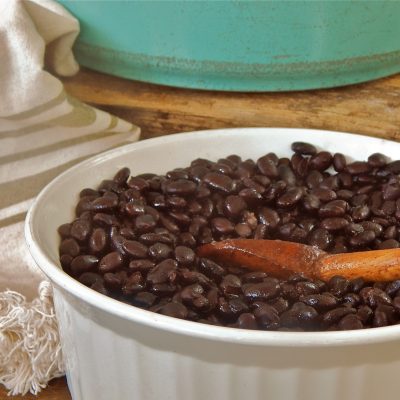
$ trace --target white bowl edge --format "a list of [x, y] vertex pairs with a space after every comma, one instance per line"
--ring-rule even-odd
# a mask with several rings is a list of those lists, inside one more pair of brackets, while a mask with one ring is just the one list
[[[211, 340], [262, 346], [286, 346], [304, 347], [356, 345], [363, 345], [369, 343], [379, 343], [400, 339], [400, 325], [360, 330], [324, 332], [293, 332], [253, 331], [208, 325], [172, 318], [134, 307], [112, 299], [84, 286], [64, 272], [61, 268], [54, 263], [42, 248], [38, 245], [37, 234], [34, 227], [38, 206], [44, 201], [54, 187], [62, 181], [65, 176], [77, 171], [82, 168], [90, 165], [93, 167], [105, 160], [112, 158], [117, 154], [122, 154], [128, 152], [133, 148], [137, 149], [164, 143], [173, 142], [179, 137], [185, 140], [197, 135], [201, 134], [203, 138], [219, 135], [230, 135], [234, 133], [245, 135], [245, 131], [258, 132], [262, 134], [269, 132], [276, 132], [282, 135], [297, 133], [301, 140], [310, 133], [309, 141], [313, 140], [312, 135], [318, 135], [340, 134], [345, 139], [360, 141], [360, 135], [339, 132], [305, 129], [271, 128], [236, 128], [230, 129], [209, 130], [175, 134], [134, 143], [121, 148], [113, 149], [84, 161], [67, 170], [52, 181], [40, 193], [27, 214], [25, 226], [25, 234], [28, 247], [34, 259], [41, 269], [50, 280], [74, 296], [82, 299], [92, 306], [103, 310], [119, 317], [156, 328], [194, 337], [201, 337]], [[363, 141], [373, 144], [384, 143], [395, 143], [386, 140], [368, 137], [362, 137]]]

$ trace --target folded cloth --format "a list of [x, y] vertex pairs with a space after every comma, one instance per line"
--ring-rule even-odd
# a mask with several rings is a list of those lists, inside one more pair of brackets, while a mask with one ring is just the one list
[[70, 76], [78, 72], [79, 68], [73, 56], [72, 46], [79, 32], [79, 22], [58, 4], [50, 0], [0, 0], [0, 270], [0, 382], [13, 394], [38, 393], [49, 380], [64, 373], [56, 320], [53, 308], [50, 285], [31, 259], [24, 240], [23, 225], [27, 210], [40, 190], [52, 179], [75, 163], [100, 152], [139, 139], [139, 129], [131, 124], [82, 103], [71, 97], [64, 91], [62, 83], [54, 75]]

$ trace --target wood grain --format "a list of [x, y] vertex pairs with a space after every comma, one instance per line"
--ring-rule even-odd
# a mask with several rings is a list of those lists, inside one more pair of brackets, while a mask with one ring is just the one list
[[[112, 113], [136, 124], [142, 128], [142, 139], [178, 132], [217, 128], [253, 126], [310, 128], [352, 132], [396, 140], [400, 140], [400, 74], [376, 81], [340, 88], [322, 90], [280, 93], [232, 93], [181, 89], [145, 83], [114, 77], [82, 68], [77, 76], [63, 80], [68, 93], [85, 102]], [[37, 397], [31, 395], [13, 397], [19, 400], [70, 400], [71, 398], [64, 379], [56, 379]], [[6, 391], [0, 387], [0, 399], [6, 399]]]
[[345, 131], [396, 140], [400, 140], [400, 74], [390, 77], [367, 83], [339, 88], [321, 90], [279, 93], [232, 93], [181, 89], [127, 80], [84, 69], [76, 77], [64, 80], [67, 91], [80, 99], [135, 123], [143, 128], [142, 138], [146, 138], [183, 131], [227, 127], [259, 126], [278, 127], [297, 127]]
[[0, 384], [0, 400], [4, 400], [8, 399], [13, 400], [71, 400], [71, 396], [68, 389], [65, 378], [59, 378], [51, 381], [47, 387], [41, 392], [37, 396], [30, 394], [23, 396], [19, 396], [7, 397], [7, 392]]

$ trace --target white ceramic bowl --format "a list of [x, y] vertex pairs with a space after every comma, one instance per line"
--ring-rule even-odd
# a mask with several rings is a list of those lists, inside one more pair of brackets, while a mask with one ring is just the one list
[[190, 161], [198, 157], [214, 159], [234, 153], [246, 158], [256, 158], [272, 150], [281, 156], [289, 154], [291, 141], [307, 141], [333, 152], [339, 151], [353, 158], [364, 159], [370, 154], [379, 151], [395, 159], [400, 157], [400, 144], [383, 140], [334, 132], [285, 129], [249, 129], [245, 128], [188, 133], [147, 140], [110, 151], [84, 162], [62, 174], [43, 190], [28, 214], [26, 222], [26, 237], [31, 252], [38, 265], [53, 283], [55, 304], [60, 330], [69, 386], [74, 400], [123, 400], [127, 399], [150, 400], [265, 400], [368, 400], [395, 398], [400, 389], [400, 325], [359, 331], [301, 333], [252, 331], [212, 326], [172, 318], [132, 307], [104, 296], [82, 285], [63, 272], [59, 264], [57, 226], [71, 220], [79, 191], [85, 187], [95, 187], [102, 179], [111, 177], [120, 167], [129, 166], [133, 174], [148, 172], [163, 173], [173, 168], [188, 165]]

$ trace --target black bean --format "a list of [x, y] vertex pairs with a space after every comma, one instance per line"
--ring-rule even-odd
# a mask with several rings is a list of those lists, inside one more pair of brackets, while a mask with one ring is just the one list
[[360, 247], [365, 246], [372, 242], [376, 237], [375, 232], [371, 230], [367, 230], [357, 234], [349, 239], [349, 243], [353, 246], [356, 247]]
[[203, 181], [208, 184], [211, 188], [219, 190], [223, 192], [230, 193], [234, 190], [235, 186], [234, 181], [228, 176], [220, 173], [214, 172], [209, 172], [203, 177]]
[[341, 319], [338, 324], [338, 328], [341, 330], [349, 330], [362, 329], [364, 328], [363, 324], [357, 315], [352, 314], [348, 314]]
[[92, 255], [79, 255], [72, 260], [71, 264], [71, 268], [72, 272], [76, 274], [86, 272], [95, 268], [99, 262], [98, 258]]
[[242, 292], [241, 287], [241, 281], [239, 277], [235, 275], [230, 274], [226, 275], [225, 275], [221, 283], [220, 284], [220, 288], [223, 294], [226, 295], [238, 295]]
[[90, 210], [97, 211], [95, 212], [104, 211], [109, 211], [117, 207], [118, 205], [118, 197], [115, 195], [111, 197], [104, 195], [103, 196], [96, 199], [91, 203]]
[[378, 305], [375, 311], [375, 313], [377, 312], [381, 312], [385, 314], [388, 324], [392, 325], [392, 324], [396, 323], [397, 319], [397, 312], [393, 306], [385, 305], [381, 304], [379, 305]]
[[321, 226], [322, 228], [327, 230], [328, 231], [335, 231], [343, 229], [349, 224], [348, 220], [344, 218], [338, 217], [334, 217], [332, 218], [326, 218], [321, 221]]
[[92, 227], [90, 221], [83, 219], [79, 219], [75, 221], [72, 224], [70, 232], [71, 236], [77, 240], [78, 242], [82, 242], [86, 240], [89, 236], [91, 232]]
[[280, 207], [293, 207], [296, 203], [300, 201], [303, 196], [303, 192], [300, 188], [294, 187], [296, 188], [290, 188], [282, 195], [277, 199], [276, 204]]
[[253, 189], [259, 193], [261, 194], [265, 192], [265, 187], [262, 185], [256, 182], [250, 178], [243, 178], [241, 181], [241, 182], [246, 188]]
[[66, 238], [70, 236], [71, 226], [73, 224], [67, 223], [65, 224], [63, 224], [58, 227], [57, 231], [62, 238]]
[[345, 316], [350, 314], [354, 314], [356, 313], [356, 309], [349, 307], [344, 306], [342, 307], [338, 307], [328, 311], [322, 316], [322, 323], [327, 326], [331, 325], [338, 322]]
[[310, 162], [310, 167], [314, 169], [319, 171], [323, 171], [331, 166], [333, 160], [332, 156], [329, 152], [323, 151], [318, 153], [311, 157]]
[[374, 313], [372, 309], [369, 306], [363, 305], [359, 307], [356, 314], [361, 321], [365, 324], [368, 324], [370, 321]]
[[134, 305], [138, 307], [147, 309], [151, 307], [155, 302], [157, 298], [153, 293], [152, 293], [144, 291], [137, 293], [131, 300], [133, 305]]
[[190, 247], [191, 248], [195, 247], [196, 243], [196, 240], [194, 236], [188, 232], [182, 232], [181, 234], [180, 232], [178, 239], [178, 243], [184, 246]]
[[232, 196], [227, 196], [224, 202], [224, 210], [225, 214], [229, 217], [236, 217], [240, 215], [247, 207], [247, 205], [243, 197], [235, 195], [230, 195]]
[[285, 182], [281, 180], [276, 182], [275, 182], [270, 185], [264, 194], [263, 197], [267, 202], [271, 202], [277, 198], [282, 194], [283, 194], [287, 186], [286, 182]]
[[400, 172], [400, 161], [398, 160], [394, 161], [393, 161], [387, 164], [385, 169], [390, 172], [394, 174], [399, 174]]
[[143, 273], [146, 273], [155, 267], [155, 262], [152, 261], [148, 259], [140, 259], [136, 260], [132, 260], [129, 264], [129, 269], [133, 271], [139, 271]]
[[121, 169], [115, 174], [115, 175], [113, 179], [117, 184], [122, 185], [126, 182], [130, 175], [130, 169], [126, 167]]
[[154, 229], [157, 224], [153, 216], [149, 214], [142, 214], [144, 215], [139, 215], [135, 220], [135, 228], [139, 233], [143, 233], [148, 232]]
[[167, 245], [163, 243], [158, 242], [149, 247], [148, 252], [149, 256], [153, 258], [157, 261], [161, 261], [161, 260], [169, 258], [172, 254], [173, 251], [172, 248]]
[[145, 282], [142, 276], [141, 272], [137, 271], [135, 272], [134, 272], [127, 278], [122, 287], [122, 293], [126, 295], [130, 295], [138, 293], [144, 289], [145, 287]]
[[340, 190], [339, 189], [336, 193], [338, 198], [346, 201], [350, 200], [353, 197], [354, 193], [352, 191], [344, 189]]
[[134, 216], [140, 215], [145, 213], [144, 208], [145, 205], [143, 201], [139, 199], [131, 199], [125, 206], [125, 210], [129, 215]]
[[297, 291], [297, 296], [305, 296], [319, 293], [319, 287], [315, 282], [307, 281], [301, 280], [303, 281], [296, 282], [295, 287], [296, 293]]
[[202, 258], [200, 261], [199, 266], [200, 271], [217, 282], [221, 282], [220, 281], [225, 273], [225, 269], [213, 261], [206, 258]]
[[295, 186], [297, 181], [296, 175], [294, 173], [290, 166], [282, 164], [278, 166], [278, 174], [280, 179], [286, 182], [288, 186]]
[[123, 262], [123, 258], [121, 254], [117, 252], [111, 252], [106, 255], [100, 260], [99, 265], [99, 271], [104, 272], [102, 273], [108, 272], [112, 272], [118, 269], [122, 266]]
[[278, 328], [280, 320], [277, 310], [273, 307], [265, 303], [260, 303], [254, 311], [253, 313], [257, 321], [261, 328], [270, 330], [274, 330]]
[[307, 194], [309, 195], [304, 196], [302, 203], [305, 210], [311, 213], [314, 212], [318, 212], [320, 208], [320, 199], [316, 196], [311, 194]]
[[148, 247], [146, 246], [142, 243], [138, 241], [132, 240], [123, 240], [122, 245], [124, 251], [132, 257], [135, 258], [144, 258], [147, 256], [148, 252]]
[[348, 205], [345, 201], [341, 200], [334, 200], [325, 204], [320, 208], [318, 213], [321, 218], [334, 217], [340, 217], [344, 215], [345, 215]]
[[183, 319], [185, 319], [188, 315], [188, 309], [182, 304], [178, 302], [171, 302], [164, 305], [159, 309], [159, 313], [165, 315], [172, 317]]
[[384, 291], [378, 288], [368, 287], [363, 287], [365, 288], [361, 289], [360, 294], [362, 300], [364, 304], [370, 306], [371, 308], [375, 308], [378, 304], [391, 305], [391, 299], [389, 295]]
[[360, 195], [355, 195], [351, 200], [351, 202], [352, 206], [356, 207], [357, 206], [361, 206], [367, 204], [369, 197], [367, 194], [358, 194]]
[[99, 186], [98, 191], [102, 194], [104, 194], [106, 192], [112, 192], [119, 193], [121, 190], [120, 185], [116, 182], [113, 180], [103, 180]]
[[188, 214], [181, 212], [172, 211], [168, 212], [168, 215], [180, 225], [186, 226], [186, 225], [190, 224], [191, 220], [192, 220], [190, 216]]
[[364, 221], [360, 222], [360, 224], [365, 231], [370, 230], [374, 232], [377, 237], [380, 236], [383, 230], [382, 226], [378, 223], [370, 221]]
[[301, 142], [293, 142], [291, 145], [291, 149], [296, 153], [304, 155], [312, 155], [316, 154], [317, 151], [315, 146], [309, 143]]
[[395, 280], [389, 283], [388, 284], [385, 289], [385, 292], [390, 296], [391, 296], [395, 295], [398, 290], [400, 290], [400, 280], [398, 279], [399, 280]]
[[382, 186], [382, 196], [384, 200], [396, 200], [400, 198], [400, 185], [396, 183], [392, 184], [387, 184]]
[[331, 190], [336, 191], [339, 189], [341, 182], [340, 184], [338, 176], [328, 176], [320, 183], [319, 187], [322, 189], [327, 189]]
[[278, 169], [276, 163], [270, 157], [266, 156], [259, 158], [257, 162], [257, 166], [259, 170], [261, 173], [269, 178], [274, 178], [278, 177]]
[[129, 187], [136, 190], [140, 192], [146, 190], [150, 188], [148, 181], [140, 177], [132, 177], [128, 180], [127, 184], [128, 186]]
[[320, 201], [327, 202], [334, 200], [337, 198], [337, 194], [333, 190], [326, 188], [316, 188], [311, 191], [311, 195], [312, 194], [317, 197]]
[[190, 270], [186, 268], [179, 270], [179, 280], [182, 284], [187, 285], [193, 284], [196, 283], [200, 284], [202, 287], [207, 288], [211, 288], [214, 284], [212, 281], [203, 274], [199, 272]]
[[308, 170], [309, 159], [305, 158], [299, 154], [295, 153], [292, 157], [291, 159], [291, 163], [293, 170], [298, 176], [302, 178], [306, 177], [309, 171]]
[[360, 161], [356, 161], [349, 164], [348, 163], [346, 169], [351, 175], [355, 175], [367, 173], [371, 170], [371, 166], [368, 163]]
[[167, 178], [174, 180], [182, 179], [186, 180], [190, 177], [189, 176], [188, 172], [184, 169], [180, 168], [176, 168], [176, 169], [167, 172], [166, 175]]
[[271, 229], [275, 229], [278, 225], [280, 222], [280, 218], [278, 213], [274, 209], [266, 207], [262, 207], [259, 212], [258, 215], [258, 219], [261, 223], [266, 225], [267, 227]]
[[368, 218], [370, 214], [370, 210], [368, 206], [366, 205], [359, 205], [361, 206], [354, 207], [351, 211], [351, 215], [354, 221], [359, 221], [364, 220]]
[[388, 160], [386, 156], [380, 153], [374, 153], [368, 157], [368, 163], [374, 168], [379, 168], [385, 166]]
[[195, 254], [193, 250], [189, 247], [183, 246], [177, 246], [174, 251], [176, 260], [177, 260], [179, 264], [184, 265], [188, 265], [192, 264], [195, 260]]
[[150, 244], [150, 245], [155, 243], [158, 242], [166, 244], [170, 244], [174, 243], [174, 238], [168, 231], [165, 233], [159, 233], [153, 232], [141, 234], [139, 238], [141, 242], [147, 245]]
[[334, 169], [338, 172], [344, 171], [346, 168], [347, 163], [344, 155], [340, 153], [335, 153], [333, 157], [333, 163]]
[[253, 330], [258, 329], [258, 325], [256, 320], [253, 314], [249, 313], [244, 313], [239, 316], [235, 325], [234, 326], [241, 329], [251, 329]]
[[174, 283], [176, 278], [177, 272], [177, 262], [172, 259], [167, 259], [162, 261], [158, 264], [148, 273], [147, 277], [147, 281], [149, 281], [152, 285], [168, 283]]
[[234, 226], [232, 222], [229, 219], [221, 217], [216, 217], [218, 218], [213, 218], [211, 221], [211, 226], [212, 228], [216, 233], [225, 235], [230, 233], [234, 231]]
[[236, 225], [235, 226], [235, 231], [237, 234], [239, 236], [243, 238], [247, 238], [251, 236], [252, 232], [252, 230], [248, 224], [246, 223], [240, 223]]
[[380, 327], [387, 326], [388, 324], [388, 320], [386, 315], [384, 312], [377, 310], [375, 310], [373, 318], [372, 325], [374, 327]]
[[178, 180], [168, 181], [166, 184], [165, 189], [166, 193], [170, 194], [179, 195], [187, 195], [192, 194], [196, 191], [197, 187], [196, 183], [187, 179], [176, 179]]
[[120, 271], [116, 273], [109, 272], [104, 274], [103, 276], [104, 280], [104, 284], [106, 288], [112, 291], [122, 291], [122, 287], [125, 283], [127, 279], [127, 273], [124, 271]]
[[262, 203], [263, 201], [263, 197], [261, 193], [260, 193], [255, 189], [249, 188], [245, 188], [247, 189], [243, 189], [239, 192], [239, 196], [243, 198], [243, 199], [246, 203], [247, 204], [254, 206]]
[[229, 321], [235, 318], [243, 313], [248, 312], [248, 307], [245, 302], [238, 298], [234, 298], [227, 300], [221, 296], [218, 301], [218, 311], [221, 316]]
[[280, 317], [281, 325], [289, 327], [296, 325], [307, 326], [313, 324], [318, 317], [318, 313], [312, 306], [308, 306], [301, 302], [296, 302], [298, 303], [294, 303], [291, 309], [282, 313]]
[[75, 239], [71, 238], [67, 238], [69, 239], [64, 239], [61, 243], [59, 248], [60, 252], [60, 255], [67, 254], [73, 257], [76, 257], [80, 252], [80, 247], [78, 243]]
[[334, 276], [329, 280], [328, 284], [330, 292], [335, 296], [340, 297], [347, 293], [350, 289], [350, 281], [340, 276]]
[[98, 282], [103, 283], [104, 281], [103, 277], [99, 274], [92, 272], [85, 272], [81, 274], [78, 279], [81, 283], [89, 287]]
[[122, 227], [119, 231], [119, 234], [126, 239], [136, 239], [136, 234], [133, 228], [126, 227]]
[[278, 280], [274, 278], [264, 278], [263, 282], [251, 284], [243, 288], [243, 293], [246, 298], [250, 300], [264, 300], [268, 299], [273, 298], [279, 295], [280, 291], [280, 286]]
[[306, 304], [315, 308], [318, 310], [324, 310], [336, 307], [338, 305], [338, 301], [337, 298], [330, 293], [324, 293], [322, 294], [314, 294], [300, 297], [300, 300]]
[[343, 296], [342, 303], [344, 305], [355, 308], [356, 307], [359, 305], [361, 300], [359, 295], [355, 293], [348, 293]]
[[98, 228], [94, 229], [89, 239], [89, 241], [88, 246], [91, 252], [91, 253], [96, 254], [102, 253], [106, 248], [108, 240], [107, 235], [104, 229], [102, 228]]
[[316, 170], [313, 170], [307, 175], [306, 179], [306, 183], [308, 188], [313, 189], [319, 187], [320, 183], [322, 182], [324, 178], [321, 172], [320, 172]]

